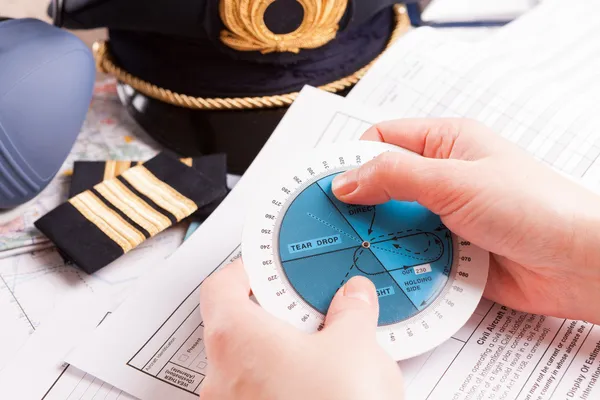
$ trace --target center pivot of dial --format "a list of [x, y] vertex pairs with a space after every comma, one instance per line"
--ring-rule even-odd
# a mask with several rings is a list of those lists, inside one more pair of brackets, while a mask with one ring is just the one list
[[371, 245], [369, 241], [365, 241], [362, 243], [362, 247], [366, 249], [370, 248], [370, 244]]

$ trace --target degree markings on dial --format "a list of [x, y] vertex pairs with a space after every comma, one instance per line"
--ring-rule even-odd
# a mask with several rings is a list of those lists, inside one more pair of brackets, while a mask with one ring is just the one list
[[[355, 255], [347, 263], [339, 281], [341, 287], [351, 275], [357, 274], [361, 263], [369, 271], [373, 270], [376, 260], [380, 265], [384, 259], [390, 268], [395, 268], [397, 264], [413, 264], [409, 259], [418, 260], [417, 257], [436, 259], [438, 268], [442, 262], [437, 260], [443, 256], [443, 263], [451, 266], [444, 269], [448, 280], [441, 291], [436, 289], [435, 294], [424, 293], [423, 299], [429, 305], [410, 318], [388, 325], [381, 325], [378, 329], [378, 337], [387, 350], [398, 360], [417, 355], [432, 349], [435, 344], [439, 344], [465, 323], [476, 302], [480, 297], [487, 275], [487, 258], [476, 246], [464, 247], [456, 236], [452, 237], [454, 255], [440, 254], [440, 247], [447, 248], [448, 238], [434, 244], [434, 237], [408, 238], [406, 242], [395, 240], [396, 236], [406, 234], [408, 230], [401, 232], [385, 232], [379, 222], [379, 211], [373, 227], [374, 233], [367, 236], [367, 230], [359, 221], [355, 227], [356, 217], [347, 217], [325, 193], [329, 201], [335, 207], [337, 216], [332, 224], [325, 215], [314, 212], [309, 217], [314, 220], [322, 219], [323, 229], [335, 230], [328, 235], [341, 234], [348, 247], [326, 251], [313, 245], [315, 253], [301, 258], [309, 258], [336, 252], [349, 251]], [[325, 176], [335, 173], [340, 166], [344, 169], [358, 166], [360, 158], [365, 161], [375, 157], [383, 151], [389, 151], [379, 144], [356, 144], [345, 144], [350, 151], [344, 153], [346, 162], [340, 161], [340, 156], [312, 158], [314, 162], [299, 164], [297, 169], [289, 169], [294, 181], [288, 181], [290, 174], [280, 182], [289, 190], [284, 196], [279, 185], [269, 190], [268, 203], [275, 197], [282, 198], [275, 208], [270, 208], [276, 216], [273, 227], [278, 226], [268, 236], [277, 242], [279, 225], [284, 217], [286, 207], [290, 200], [295, 198], [301, 188], [312, 184]], [[251, 268], [256, 278], [261, 274], [280, 275], [280, 279], [262, 284], [255, 280], [257, 290], [265, 295], [270, 292], [273, 300], [268, 307], [283, 317], [295, 320], [297, 325], [309, 330], [321, 328], [324, 316], [314, 310], [295, 289], [295, 285], [288, 280], [282, 267], [283, 261], [278, 259], [279, 246], [260, 249], [260, 255], [257, 242], [253, 257], [269, 258], [275, 261], [272, 266], [260, 268], [260, 259], [254, 258], [256, 267]], [[390, 253], [406, 258], [399, 263], [390, 264]], [[275, 282], [278, 288], [286, 291], [279, 296], [270, 289]], [[358, 232], [364, 233], [370, 248], [361, 246], [363, 237]], [[350, 226], [340, 230], [341, 223], [338, 216], [342, 217]], [[374, 253], [382, 250], [381, 254], [382, 260]], [[365, 219], [368, 215], [370, 223], [371, 215], [363, 211]], [[251, 235], [247, 235], [248, 243], [252, 243]], [[298, 305], [288, 308], [294, 300]], [[329, 222], [333, 226], [326, 228], [325, 222]], [[403, 296], [407, 296], [404, 289], [400, 289]], [[363, 259], [368, 254], [371, 259]], [[314, 165], [308, 170], [307, 165]], [[401, 286], [391, 277], [396, 285]], [[316, 185], [324, 192], [323, 187]], [[389, 277], [388, 269], [384, 268]], [[470, 259], [460, 259], [464, 256]]]

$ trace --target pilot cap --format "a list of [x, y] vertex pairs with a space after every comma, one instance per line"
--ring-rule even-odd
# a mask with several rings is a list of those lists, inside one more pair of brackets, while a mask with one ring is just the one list
[[49, 6], [49, 13], [60, 26], [71, 29], [108, 28], [108, 40], [94, 44], [97, 68], [117, 78], [119, 96], [124, 106], [145, 131], [165, 147], [182, 157], [195, 157], [202, 154], [226, 153], [229, 173], [242, 174], [260, 150], [304, 85], [310, 85], [345, 96], [383, 51], [412, 26], [405, 6], [391, 0], [121, 0], [66, 0]]

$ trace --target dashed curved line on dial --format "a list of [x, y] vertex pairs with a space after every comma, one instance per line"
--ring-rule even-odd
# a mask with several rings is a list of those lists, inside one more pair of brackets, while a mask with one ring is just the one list
[[316, 220], [337, 231], [345, 235], [358, 243], [362, 243], [363, 242], [359, 239], [336, 227], [328, 222], [312, 214], [307, 212], [307, 216], [308, 215]]
[[369, 241], [372, 242], [376, 240], [377, 239], [381, 239], [387, 237], [392, 237], [400, 234], [414, 232], [420, 232], [418, 233], [424, 232], [420, 229], [409, 229], [407, 230], [395, 232], [390, 233], [372, 237]]
[[[394, 236], [394, 238], [385, 240], [379, 242], [375, 242], [371, 243], [372, 247], [377, 249], [395, 254], [401, 255], [418, 260], [422, 260], [423, 261], [431, 259], [431, 257], [420, 257], [414, 256], [426, 253], [430, 250], [431, 244], [431, 237], [434, 237], [438, 246], [439, 254], [433, 256], [433, 261], [429, 261], [432, 262], [437, 261], [443, 253], [443, 249], [442, 240], [436, 235], [432, 233], [428, 232], [423, 232], [421, 231], [417, 233], [412, 233], [399, 237]], [[387, 243], [393, 241], [398, 241], [404, 238], [418, 235], [426, 235], [428, 238], [428, 243], [426, 248], [418, 252], [407, 248], [394, 243], [393, 245], [398, 249], [403, 248], [403, 253], [392, 249], [388, 249], [376, 245], [382, 243]], [[408, 230], [403, 233], [407, 233], [414, 230]], [[399, 232], [396, 234], [400, 234], [404, 232]], [[411, 254], [405, 254], [407, 253], [413, 253]]]
[[[340, 284], [340, 288], [343, 286], [353, 268], [355, 267], [359, 256], [363, 253], [365, 249], [361, 247], [358, 247], [355, 251], [353, 255], [353, 262], [341, 283]], [[360, 250], [360, 252], [357, 257], [357, 253], [359, 252]]]
[[[419, 252], [414, 251], [407, 248], [403, 248], [404, 252], [400, 252], [396, 250], [387, 249], [372, 243], [371, 247], [394, 254], [402, 255], [414, 259], [423, 261], [428, 260], [433, 260], [431, 262], [435, 262], [442, 256], [444, 248], [442, 241], [439, 237], [432, 233], [427, 232], [425, 233], [421, 233], [408, 235], [401, 237], [397, 238], [397, 240], [408, 237], [416, 235], [424, 235], [428, 236], [428, 243], [427, 247]], [[438, 243], [438, 252], [435, 256], [427, 257], [419, 257], [415, 256], [429, 251], [431, 244], [431, 235], [435, 238]], [[411, 253], [413, 254], [406, 254], [406, 252]], [[398, 247], [401, 248], [401, 246]]]
[[[414, 252], [414, 253], [415, 254], [419, 254], [428, 252], [430, 247], [431, 247], [431, 241], [429, 238], [428, 243], [428, 244], [426, 248], [420, 252]], [[406, 248], [404, 248], [404, 250], [410, 253], [413, 253], [410, 249]], [[399, 249], [403, 248], [402, 246], [398, 245], [397, 245], [393, 247], [395, 247]], [[378, 246], [373, 246], [376, 247]], [[401, 239], [400, 237], [399, 239]]]
[[436, 261], [440, 258], [443, 253], [443, 247], [440, 247], [439, 252], [434, 258], [432, 261], [430, 257], [419, 257], [409, 254], [402, 253], [395, 250], [392, 250], [388, 249], [378, 246], [371, 246], [371, 247], [394, 254], [400, 255], [420, 261], [427, 261], [431, 263]]
[[[418, 257], [398, 252], [393, 250], [382, 248], [381, 246], [377, 246], [371, 245], [371, 248], [377, 249], [399, 255], [415, 259], [418, 261], [425, 261], [431, 263], [438, 261], [444, 253], [444, 246], [442, 240], [436, 235], [432, 233], [427, 232], [426, 234], [434, 236], [438, 240], [440, 244], [437, 255], [432, 258], [429, 257], [427, 258]], [[413, 268], [424, 263], [421, 263], [413, 265], [405, 266], [393, 269], [389, 269], [384, 267], [386, 271], [372, 273], [364, 271], [360, 266], [358, 262], [358, 258], [356, 258], [354, 262], [357, 269], [366, 275], [376, 275], [381, 274], [387, 272], [392, 272], [400, 269]]]

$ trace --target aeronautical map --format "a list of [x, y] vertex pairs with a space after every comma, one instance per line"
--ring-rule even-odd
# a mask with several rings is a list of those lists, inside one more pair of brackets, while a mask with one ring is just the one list
[[97, 83], [95, 89], [90, 108], [80, 134], [73, 148], [58, 174], [43, 192], [35, 198], [32, 204], [26, 208], [24, 212], [13, 220], [0, 225], [0, 257], [3, 251], [48, 241], [33, 225], [35, 221], [67, 199], [70, 180], [70, 173], [73, 167], [73, 162], [87, 160], [92, 161], [112, 159], [139, 160], [149, 159], [158, 152], [158, 147], [155, 143], [135, 122], [130, 116], [120, 102], [117, 95], [115, 82], [113, 79]]

